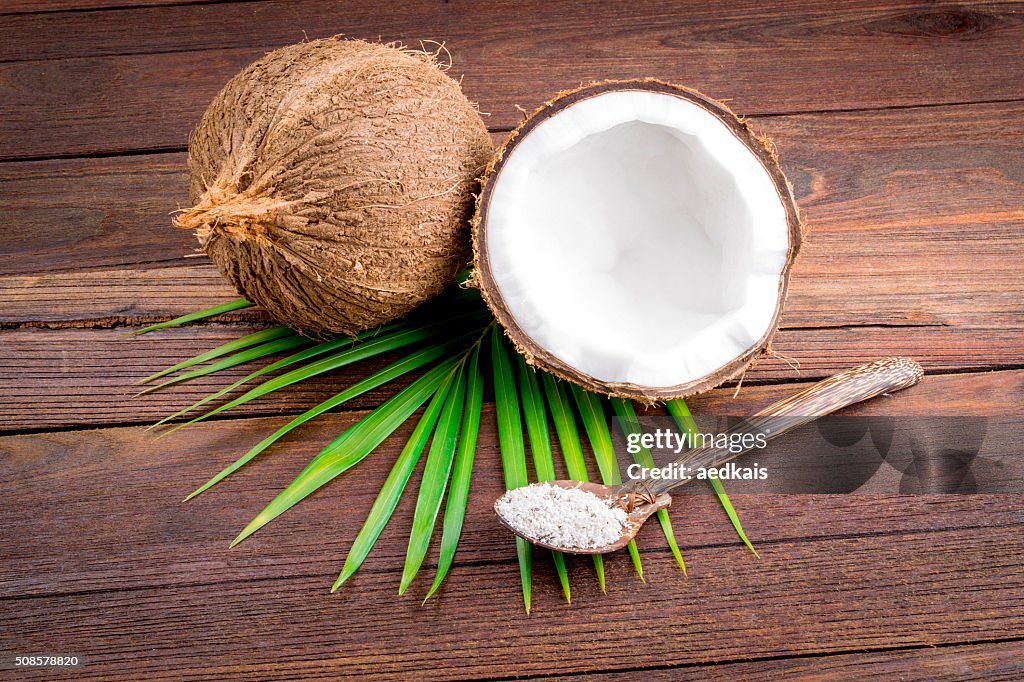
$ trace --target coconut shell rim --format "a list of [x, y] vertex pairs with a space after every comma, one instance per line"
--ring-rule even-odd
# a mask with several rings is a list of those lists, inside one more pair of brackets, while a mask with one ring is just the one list
[[[746, 120], [734, 113], [727, 105], [691, 88], [652, 78], [625, 80], [611, 80], [583, 85], [575, 89], [560, 92], [525, 118], [496, 150], [481, 179], [472, 226], [472, 243], [474, 259], [474, 281], [487, 305], [517, 350], [529, 364], [595, 392], [651, 403], [685, 397], [711, 389], [739, 376], [762, 356], [770, 352], [771, 342], [778, 330], [779, 320], [786, 301], [791, 271], [801, 246], [804, 227], [791, 185], [782, 169], [774, 146], [768, 138], [752, 129]], [[655, 92], [673, 95], [692, 102], [717, 118], [752, 152], [768, 173], [786, 212], [789, 242], [785, 264], [779, 276], [778, 294], [771, 322], [762, 337], [745, 351], [714, 371], [691, 381], [667, 387], [651, 387], [628, 382], [609, 382], [596, 379], [572, 367], [546, 349], [523, 330], [511, 313], [491, 273], [486, 234], [487, 213], [494, 186], [510, 154], [527, 134], [551, 116], [581, 101], [611, 92], [629, 90]]]

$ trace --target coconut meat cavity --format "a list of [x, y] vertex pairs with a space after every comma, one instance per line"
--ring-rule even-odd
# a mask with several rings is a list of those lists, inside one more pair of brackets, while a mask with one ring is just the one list
[[708, 376], [756, 345], [773, 328], [790, 244], [786, 210], [775, 183], [761, 161], [720, 118], [692, 101], [663, 92], [617, 89], [575, 102], [546, 118], [512, 149], [492, 187], [485, 234], [492, 278], [510, 314], [528, 337], [564, 364], [605, 384], [624, 383], [653, 387], [677, 386]]

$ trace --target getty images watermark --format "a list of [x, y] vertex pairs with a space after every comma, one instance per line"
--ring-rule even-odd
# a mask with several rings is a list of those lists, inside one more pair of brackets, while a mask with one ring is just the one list
[[[615, 419], [616, 450], [622, 474], [632, 480], [684, 482], [717, 479], [725, 482], [728, 493], [857, 494], [932, 494], [1024, 493], [1024, 416], [828, 416], [791, 428], [789, 422], [773, 419], [697, 416], [695, 429], [683, 430], [671, 416], [645, 415], [635, 422]], [[673, 485], [672, 493], [707, 493], [709, 485]]]
[[[717, 433], [682, 432], [669, 428], [658, 428], [650, 432], [629, 433], [626, 437], [626, 451], [631, 455], [636, 455], [644, 451], [656, 450], [681, 455], [696, 448], [716, 448], [724, 454], [738, 455], [747, 451], [766, 447], [768, 442], [767, 432]], [[768, 470], [756, 462], [742, 465], [732, 462], [717, 466], [692, 466], [684, 462], [675, 461], [660, 467], [647, 467], [635, 462], [628, 466], [626, 473], [630, 479], [687, 481], [692, 480], [767, 480]]]

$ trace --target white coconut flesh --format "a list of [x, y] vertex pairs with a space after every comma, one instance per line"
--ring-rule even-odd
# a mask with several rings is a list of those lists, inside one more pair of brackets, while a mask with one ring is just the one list
[[510, 315], [533, 342], [573, 369], [603, 383], [626, 383], [653, 388], [684, 385], [712, 374], [757, 345], [774, 326], [790, 243], [786, 208], [771, 175], [760, 160], [721, 119], [689, 100], [660, 92], [625, 90], [603, 93], [569, 105], [539, 123], [511, 151], [494, 182], [487, 211], [486, 240], [490, 274]]

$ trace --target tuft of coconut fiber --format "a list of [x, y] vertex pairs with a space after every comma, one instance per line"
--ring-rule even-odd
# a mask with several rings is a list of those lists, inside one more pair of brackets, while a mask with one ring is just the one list
[[399, 317], [441, 291], [470, 260], [469, 220], [478, 179], [493, 149], [481, 115], [431, 55], [390, 45], [332, 38], [293, 45], [272, 52], [236, 75], [214, 99], [192, 136], [189, 149], [191, 207], [178, 214], [175, 225], [194, 230], [203, 249], [241, 294], [283, 323], [307, 335], [353, 334]]

